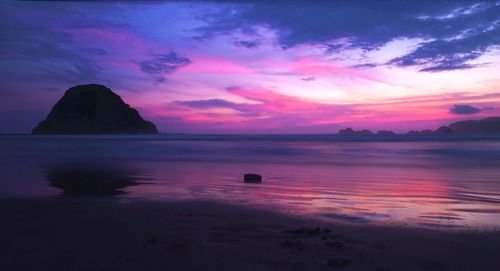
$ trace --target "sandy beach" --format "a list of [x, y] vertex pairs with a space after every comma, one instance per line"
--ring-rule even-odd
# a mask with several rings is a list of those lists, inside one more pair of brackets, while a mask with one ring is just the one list
[[0, 203], [0, 239], [2, 243], [0, 250], [0, 270], [338, 270], [496, 270], [500, 263], [498, 252], [500, 233], [474, 232], [448, 232], [433, 230], [332, 224], [255, 209], [213, 202], [195, 201], [166, 202], [150, 201], [119, 201], [109, 198], [91, 199], [83, 197], [68, 198], [61, 197], [49, 199], [3, 199]]

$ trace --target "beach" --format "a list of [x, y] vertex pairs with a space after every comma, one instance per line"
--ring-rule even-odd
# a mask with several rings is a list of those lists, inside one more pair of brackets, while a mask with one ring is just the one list
[[56, 199], [0, 200], [0, 240], [2, 240], [0, 269], [5, 270], [338, 270], [496, 270], [500, 263], [498, 252], [500, 232], [446, 232], [424, 229], [412, 229], [358, 225], [333, 224], [256, 209], [213, 202], [196, 201], [164, 202], [144, 201], [122, 202], [106, 199], [70, 198], [56, 198]]

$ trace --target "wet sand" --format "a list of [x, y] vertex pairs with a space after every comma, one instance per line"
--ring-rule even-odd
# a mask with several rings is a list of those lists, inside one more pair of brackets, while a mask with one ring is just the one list
[[120, 202], [114, 199], [90, 199], [85, 197], [51, 199], [0, 199], [0, 270], [379, 270], [500, 270], [500, 232], [447, 232], [440, 230], [416, 229], [360, 225], [332, 224], [255, 209], [213, 202], [191, 201], [174, 202], [136, 201]]

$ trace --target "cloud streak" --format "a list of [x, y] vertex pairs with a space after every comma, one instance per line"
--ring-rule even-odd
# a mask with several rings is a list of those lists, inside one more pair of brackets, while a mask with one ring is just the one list
[[466, 115], [475, 114], [481, 112], [481, 109], [470, 105], [462, 104], [454, 104], [449, 110], [450, 113], [460, 115]]
[[153, 56], [153, 58], [141, 61], [137, 63], [140, 68], [140, 70], [146, 73], [151, 74], [155, 76], [155, 80], [159, 82], [163, 82], [166, 80], [165, 75], [175, 72], [178, 69], [185, 66], [191, 64], [191, 60], [187, 57], [181, 56], [174, 52], [172, 52], [165, 54], [158, 54]]

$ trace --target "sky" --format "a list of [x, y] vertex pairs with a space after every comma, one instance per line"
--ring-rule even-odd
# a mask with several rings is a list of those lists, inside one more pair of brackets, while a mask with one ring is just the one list
[[28, 132], [46, 117], [52, 106], [70, 86], [93, 83], [101, 84], [110, 88], [165, 133], [335, 133], [342, 128], [405, 131], [416, 129], [432, 129], [455, 121], [500, 115], [500, 1], [421, 0], [415, 1], [271, 1], [141, 1], [6, 1], [0, 2], [0, 133]]

